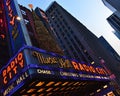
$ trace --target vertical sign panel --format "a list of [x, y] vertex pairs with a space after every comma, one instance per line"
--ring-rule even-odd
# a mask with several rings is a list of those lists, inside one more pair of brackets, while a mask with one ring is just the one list
[[[21, 21], [22, 23], [23, 21], [21, 13], [18, 5], [16, 1], [17, 0], [4, 0], [4, 4], [6, 12], [7, 23], [8, 27], [9, 42], [10, 46], [9, 44], [11, 55], [15, 54], [23, 45], [27, 44], [27, 41], [29, 41], [29, 38], [26, 39], [24, 33], [26, 33], [27, 37], [29, 37], [27, 33], [26, 26], [25, 28], [24, 22], [22, 25]], [[20, 17], [21, 19], [22, 20], [17, 20], [17, 17]]]

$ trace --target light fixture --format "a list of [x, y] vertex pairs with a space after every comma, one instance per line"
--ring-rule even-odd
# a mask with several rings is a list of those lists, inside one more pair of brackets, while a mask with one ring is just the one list
[[45, 83], [43, 82], [39, 82], [39, 83], [35, 85], [37, 86], [41, 86]]
[[92, 61], [91, 64], [94, 64], [96, 62]]
[[52, 92], [51, 92], [46, 95], [47, 96], [51, 96]]
[[50, 88], [46, 90], [47, 92], [52, 90], [54, 88]]
[[36, 94], [32, 94], [31, 96], [38, 96]]
[[37, 91], [37, 92], [41, 92], [45, 89], [43, 88], [42, 88]]
[[31, 93], [35, 91], [35, 89], [31, 89], [27, 91], [27, 93]]
[[61, 85], [64, 86], [68, 84], [70, 82], [66, 82]]
[[109, 86], [106, 85], [104, 86], [103, 87], [103, 88], [107, 88]]
[[52, 81], [50, 82], [45, 86], [49, 86], [55, 83]]
[[43, 92], [42, 94], [38, 95], [40, 96], [44, 96]]
[[101, 90], [102, 89], [98, 89], [97, 92], [100, 92]]
[[22, 19], [18, 16], [16, 16], [16, 20], [20, 21]]
[[56, 86], [57, 86], [61, 84], [63, 82], [57, 82], [57, 83], [53, 85]]
[[54, 91], [56, 91], [60, 89], [59, 87], [57, 88], [55, 88]]

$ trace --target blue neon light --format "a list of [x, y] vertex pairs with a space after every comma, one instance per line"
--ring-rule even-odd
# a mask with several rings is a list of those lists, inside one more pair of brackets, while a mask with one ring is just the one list
[[[35, 50], [41, 53], [43, 53], [53, 56], [60, 58], [66, 59], [77, 62], [78, 64], [79, 62], [78, 61], [74, 59], [74, 60], [68, 58], [64, 56], [62, 56], [58, 54], [50, 52], [48, 52], [45, 50], [31, 46], [24, 45], [24, 46], [19, 49], [18, 51], [9, 61], [0, 71], [0, 74], [2, 70], [10, 64], [10, 63], [18, 54], [19, 53], [26, 49]], [[100, 68], [102, 67], [98, 66], [97, 67], [95, 66], [93, 67]], [[82, 63], [81, 62], [81, 64], [82, 64]], [[88, 64], [88, 66], [89, 66], [89, 65]]]
[[[54, 67], [50, 67], [46, 65], [42, 65], [32, 64], [28, 64], [30, 65], [25, 65], [25, 67], [21, 70], [22, 71], [18, 73], [20, 74], [16, 74], [14, 78], [9, 82], [8, 83], [6, 87], [10, 85], [11, 83], [12, 85], [12, 81], [13, 82], [23, 73], [29, 70], [34, 69], [38, 69], [39, 68], [45, 70], [49, 70], [54, 73], [55, 71], [55, 73], [58, 72], [59, 74], [58, 73], [58, 78], [65, 79], [80, 80], [92, 80], [103, 81], [107, 81], [110, 79], [106, 77], [107, 78], [97, 78], [93, 77], [95, 78], [81, 77], [67, 76], [63, 76], [59, 75], [61, 71], [62, 72], [67, 72], [81, 74], [87, 74], [84, 72], [82, 72], [78, 70], [71, 69], [67, 69]], [[53, 56], [54, 55], [56, 57], [60, 57], [65, 59], [68, 58], [64, 56], [64, 57], [54, 53], [53, 55], [51, 52], [48, 52], [45, 50], [40, 49], [35, 47], [27, 46], [26, 45], [21, 48], [20, 49], [14, 57], [10, 59], [10, 60], [7, 65], [3, 67], [0, 71], [0, 73], [1, 73], [3, 69], [7, 67], [10, 63], [18, 54], [19, 53], [26, 49], [35, 50], [37, 50], [39, 52], [51, 55]], [[87, 75], [97, 76], [101, 77], [103, 75], [98, 75], [90, 73], [90, 74]], [[2, 93], [4, 89], [5, 91], [5, 88], [4, 87], [1, 91]], [[33, 75], [29, 73], [30, 77], [31, 76]], [[54, 76], [54, 74], [51, 75]], [[102, 67], [97, 67], [100, 68]]]

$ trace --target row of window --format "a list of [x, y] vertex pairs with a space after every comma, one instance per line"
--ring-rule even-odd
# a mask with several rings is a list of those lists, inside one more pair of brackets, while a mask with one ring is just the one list
[[[86, 61], [92, 62], [93, 60], [89, 55], [87, 52], [88, 51], [84, 51], [85, 49], [75, 35], [73, 38], [73, 36], [74, 32], [71, 29], [69, 25], [63, 17], [59, 12], [57, 9], [52, 9], [52, 12], [51, 10], [49, 17], [50, 15], [51, 19], [49, 19], [49, 22], [56, 34], [58, 38], [60, 43], [61, 43], [62, 49], [63, 47], [65, 54], [66, 52], [66, 55], [73, 58], [73, 57], [77, 59], [82, 60], [85, 62], [88, 62]], [[87, 55], [82, 55], [85, 54]], [[66, 40], [66, 44], [65, 42]], [[81, 52], [82, 51], [84, 52]]]

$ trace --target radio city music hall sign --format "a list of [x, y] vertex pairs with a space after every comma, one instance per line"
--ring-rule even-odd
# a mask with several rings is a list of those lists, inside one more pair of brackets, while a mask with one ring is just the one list
[[15, 39], [18, 35], [18, 31], [17, 27], [18, 25], [16, 21], [15, 23], [15, 21], [17, 17], [17, 15], [15, 15], [15, 13], [11, 6], [13, 6], [11, 4], [12, 0], [6, 0], [6, 6], [8, 11], [8, 15], [9, 19], [10, 19], [8, 23], [13, 27], [12, 32], [12, 37]]
[[13, 78], [19, 71], [19, 70], [24, 68], [24, 63], [23, 54], [24, 53], [20, 52], [7, 66], [1, 71], [2, 75], [3, 80], [2, 78], [4, 86], [6, 84], [12, 79], [13, 79]]
[[55, 57], [49, 55], [49, 56], [42, 55], [40, 52], [34, 51], [33, 50], [32, 54], [36, 59], [37, 57], [37, 59], [39, 63], [40, 64], [44, 65], [45, 64], [49, 65], [53, 64], [57, 64], [59, 66], [57, 67], [63, 68], [67, 68], [68, 69], [73, 68], [75, 70], [82, 71], [95, 74], [106, 75], [108, 74], [105, 69], [104, 69], [100, 67], [94, 67], [90, 65], [84, 64], [82, 64], [78, 62], [72, 61], [70, 60], [57, 57], [53, 56]]

